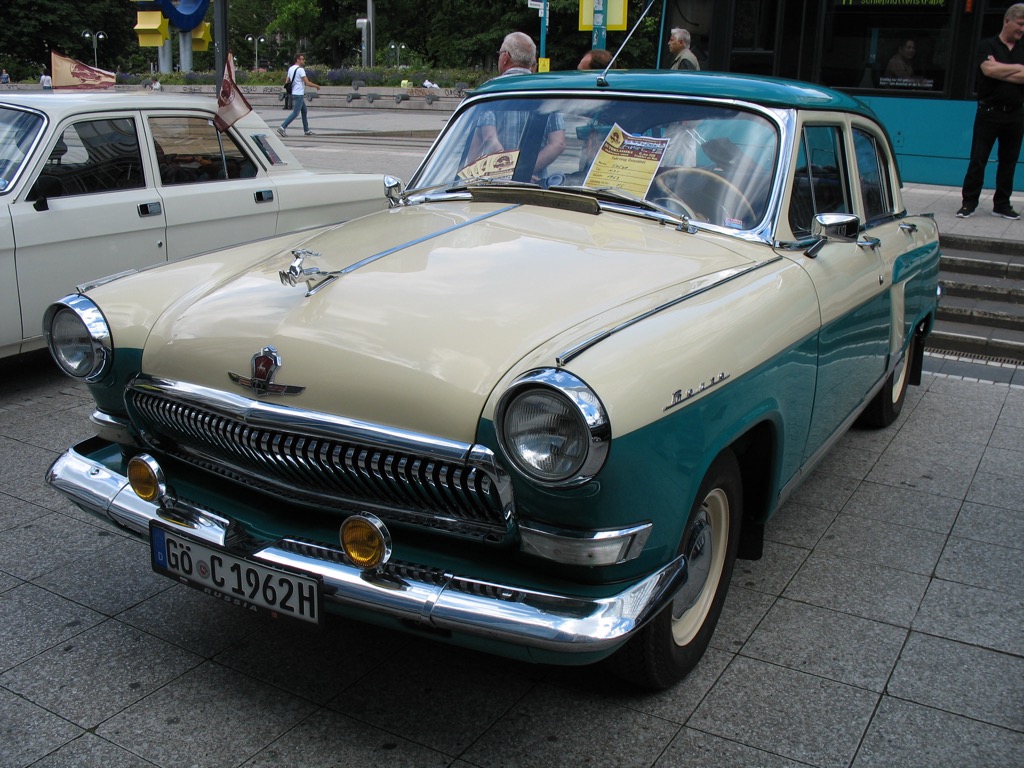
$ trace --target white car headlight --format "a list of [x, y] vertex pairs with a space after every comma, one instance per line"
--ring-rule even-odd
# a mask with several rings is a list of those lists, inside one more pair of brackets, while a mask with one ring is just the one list
[[496, 426], [501, 447], [515, 465], [530, 478], [546, 486], [567, 487], [582, 484], [591, 479], [604, 464], [610, 441], [610, 428], [604, 408], [596, 394], [579, 379], [563, 371], [545, 369], [526, 374], [515, 381], [499, 402], [496, 417]]
[[97, 306], [90, 300], [78, 293], [65, 297], [48, 308], [44, 316], [43, 329], [50, 352], [59, 367], [69, 376], [92, 382], [101, 378], [109, 369], [112, 359], [112, 349], [110, 331], [105, 319]]

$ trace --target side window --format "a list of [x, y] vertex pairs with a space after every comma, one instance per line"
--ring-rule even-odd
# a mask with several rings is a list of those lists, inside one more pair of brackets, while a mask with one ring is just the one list
[[169, 186], [251, 177], [256, 175], [256, 165], [234, 141], [230, 135], [218, 132], [210, 119], [201, 117], [169, 116], [165, 117], [150, 117], [149, 122], [162, 185]]
[[853, 134], [857, 171], [860, 181], [862, 203], [867, 222], [892, 214], [894, 205], [891, 190], [889, 167], [886, 154], [875, 136], [855, 127]]
[[131, 117], [82, 121], [67, 127], [60, 134], [50, 152], [46, 166], [37, 180], [29, 200], [43, 195], [51, 197], [91, 194], [146, 187], [135, 120]]
[[839, 126], [805, 126], [801, 137], [789, 212], [789, 222], [795, 236], [805, 236], [810, 234], [813, 217], [820, 213], [852, 212], [843, 158], [841, 130]]

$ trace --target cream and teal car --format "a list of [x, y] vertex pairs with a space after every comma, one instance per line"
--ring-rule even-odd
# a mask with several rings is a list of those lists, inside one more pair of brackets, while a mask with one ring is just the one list
[[47, 481], [83, 507], [149, 539], [156, 570], [238, 605], [317, 625], [335, 613], [541, 663], [584, 664], [606, 659], [625, 678], [649, 687], [669, 686], [695, 667], [715, 629], [736, 559], [760, 556], [765, 522], [854, 421], [881, 428], [898, 418], [908, 385], [920, 381], [923, 344], [937, 306], [938, 235], [933, 218], [905, 211], [891, 142], [870, 111], [849, 96], [811, 85], [721, 74], [611, 71], [497, 78], [463, 102], [406, 188], [389, 183], [390, 209], [333, 227], [267, 240], [120, 277], [58, 300], [47, 312], [44, 329], [54, 358], [68, 375], [87, 382], [95, 398], [94, 437], [68, 450], [50, 469]]
[[54, 297], [79, 285], [117, 273], [287, 232], [334, 223], [385, 208], [380, 175], [318, 172], [304, 168], [255, 112], [246, 115], [223, 134], [214, 127], [217, 100], [207, 97], [157, 92], [55, 91], [6, 91], [0, 94], [0, 358], [44, 347], [40, 330], [43, 314]]

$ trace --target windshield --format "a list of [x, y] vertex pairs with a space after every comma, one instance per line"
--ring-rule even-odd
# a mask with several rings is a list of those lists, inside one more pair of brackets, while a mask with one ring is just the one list
[[37, 114], [9, 108], [0, 108], [0, 193], [6, 191], [14, 182], [43, 124], [43, 118]]
[[755, 228], [765, 214], [778, 154], [777, 126], [760, 114], [725, 105], [628, 99], [510, 97], [478, 103], [458, 115], [413, 181], [412, 189], [480, 183], [522, 182], [552, 187], [583, 187], [595, 190], [614, 189], [684, 214], [692, 220], [739, 230]]

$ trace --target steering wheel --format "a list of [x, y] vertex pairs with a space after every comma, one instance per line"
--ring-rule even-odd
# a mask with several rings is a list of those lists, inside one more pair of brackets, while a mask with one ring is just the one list
[[[707, 221], [718, 224], [724, 224], [727, 219], [739, 217], [744, 220], [754, 221], [757, 216], [751, 204], [741, 190], [725, 178], [703, 168], [680, 166], [667, 169], [658, 174], [654, 180], [655, 185], [665, 198], [678, 200], [684, 208], [701, 214]], [[714, 189], [703, 189], [708, 181]], [[687, 200], [692, 200], [702, 204], [695, 205]], [[727, 207], [725, 201], [730, 202], [734, 207]]]

